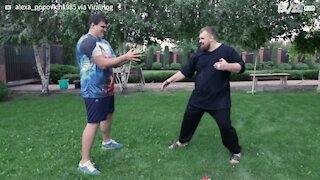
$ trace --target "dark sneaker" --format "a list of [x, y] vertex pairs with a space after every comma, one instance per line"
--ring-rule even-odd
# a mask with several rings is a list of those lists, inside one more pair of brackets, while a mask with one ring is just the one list
[[237, 153], [239, 154], [232, 154], [230, 158], [230, 162], [233, 166], [237, 165], [240, 161], [241, 153]]

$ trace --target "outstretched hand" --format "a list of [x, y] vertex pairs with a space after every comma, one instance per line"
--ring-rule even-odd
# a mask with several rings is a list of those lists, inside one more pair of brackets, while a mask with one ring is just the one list
[[127, 58], [126, 59], [133, 61], [137, 61], [136, 62], [140, 61], [139, 56], [140, 58], [140, 54], [135, 52], [134, 53], [134, 49], [130, 49], [126, 54], [123, 55]]
[[161, 88], [162, 92], [170, 83], [171, 85], [171, 82], [167, 80], [165, 80], [162, 84]]

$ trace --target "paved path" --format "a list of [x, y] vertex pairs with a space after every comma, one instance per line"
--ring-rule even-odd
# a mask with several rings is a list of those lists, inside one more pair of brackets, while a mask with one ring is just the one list
[[[317, 88], [318, 82], [317, 80], [287, 80], [287, 86], [282, 86], [279, 81], [259, 81], [257, 89], [259, 91], [276, 91], [299, 90], [314, 90]], [[29, 84], [23, 85], [10, 87], [11, 93], [21, 94], [36, 93], [40, 93], [41, 89], [41, 84]], [[161, 83], [146, 83], [145, 86], [141, 86], [138, 84], [128, 84], [127, 88], [124, 92], [148, 91], [160, 91]], [[183, 90], [193, 90], [195, 84], [191, 82], [177, 82], [171, 84], [167, 89], [168, 91]], [[252, 81], [241, 81], [237, 82], [231, 82], [230, 84], [232, 90], [239, 90], [250, 91], [251, 89]], [[49, 85], [50, 92], [63, 93], [80, 93], [80, 89], [75, 89], [73, 84], [70, 84], [68, 90], [60, 90], [58, 85]], [[119, 89], [116, 84], [116, 91], [119, 91]]]

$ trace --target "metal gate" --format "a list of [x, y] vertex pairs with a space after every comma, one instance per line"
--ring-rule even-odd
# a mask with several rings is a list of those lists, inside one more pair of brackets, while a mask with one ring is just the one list
[[14, 81], [16, 81], [28, 79], [32, 79], [37, 77], [34, 54], [32, 48], [28, 47], [17, 49], [16, 49], [12, 47], [5, 47], [5, 58], [6, 72], [7, 82]]

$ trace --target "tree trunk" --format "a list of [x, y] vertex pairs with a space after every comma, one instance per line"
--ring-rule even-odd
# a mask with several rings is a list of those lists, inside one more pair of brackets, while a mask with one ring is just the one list
[[[317, 92], [320, 93], [320, 67], [319, 67], [319, 72], [318, 72], [318, 87], [317, 88]], [[319, 65], [320, 66], [320, 65]]]
[[45, 77], [45, 82], [43, 89], [46, 89], [47, 93], [47, 95], [49, 95], [49, 91], [50, 75], [51, 55], [50, 46], [47, 39], [45, 39], [45, 45], [44, 43], [45, 51], [45, 75], [44, 73]]
[[[50, 68], [50, 50], [48, 46], [48, 42], [46, 40], [45, 42], [45, 64], [46, 65], [42, 66], [42, 64], [39, 52], [39, 46], [35, 43], [33, 43], [33, 47], [36, 63], [37, 70], [41, 79], [42, 88], [41, 89], [41, 94], [44, 95], [49, 95], [49, 86]], [[45, 68], [43, 71], [43, 66]]]

